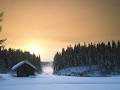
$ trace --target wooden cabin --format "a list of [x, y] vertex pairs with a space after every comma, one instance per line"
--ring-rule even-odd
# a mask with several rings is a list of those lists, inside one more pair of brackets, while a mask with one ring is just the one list
[[31, 75], [35, 75], [35, 73], [37, 69], [36, 67], [29, 62], [27, 61], [22, 61], [12, 67], [12, 70], [15, 71], [17, 77], [26, 77]]

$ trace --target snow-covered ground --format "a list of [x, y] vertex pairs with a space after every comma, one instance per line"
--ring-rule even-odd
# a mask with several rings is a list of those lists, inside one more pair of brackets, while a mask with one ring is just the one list
[[90, 76], [95, 77], [102, 76], [102, 75], [99, 70], [97, 66], [95, 65], [93, 65], [90, 70], [89, 66], [82, 66], [70, 67], [62, 69], [55, 73], [55, 74], [59, 75], [70, 76]]
[[3, 74], [3, 76], [1, 73], [0, 78], [0, 90], [120, 90], [120, 76], [108, 77], [79, 77], [63, 76], [47, 75], [38, 75], [34, 77], [13, 77], [7, 74]]
[[59, 70], [56, 74], [61, 75], [71, 75], [73, 73], [81, 73], [85, 71], [88, 71], [89, 69], [90, 68], [85, 66], [81, 67], [77, 66], [79, 67], [70, 67], [63, 69]]

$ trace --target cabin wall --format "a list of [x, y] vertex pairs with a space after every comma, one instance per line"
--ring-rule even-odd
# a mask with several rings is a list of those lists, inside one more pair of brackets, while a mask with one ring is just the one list
[[35, 70], [31, 67], [28, 65], [24, 65], [18, 69], [17, 70], [17, 76], [20, 77], [26, 76], [33, 75], [35, 74]]

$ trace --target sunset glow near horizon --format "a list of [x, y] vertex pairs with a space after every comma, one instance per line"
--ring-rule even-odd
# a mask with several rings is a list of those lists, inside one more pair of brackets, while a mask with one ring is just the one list
[[0, 25], [2, 25], [2, 31], [0, 34], [0, 38], [7, 38], [6, 45], [7, 48], [12, 48], [25, 50], [30, 51], [30, 53], [40, 54], [42, 62], [43, 61], [52, 61], [54, 56], [57, 51], [61, 51], [61, 49], [67, 47], [67, 45], [73, 45], [77, 43], [81, 43], [86, 42], [86, 43], [93, 42], [98, 42], [105, 41], [103, 42], [114, 40], [120, 40], [120, 0], [0, 0], [0, 11], [4, 11], [3, 21], [1, 23], [0, 21]]

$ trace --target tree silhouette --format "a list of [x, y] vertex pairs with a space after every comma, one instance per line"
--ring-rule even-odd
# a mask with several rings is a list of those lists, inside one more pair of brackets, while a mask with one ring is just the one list
[[[4, 49], [4, 44], [3, 43], [7, 40], [5, 39], [0, 39], [0, 51], [3, 47]], [[2, 10], [0, 13], [0, 23], [3, 19], [2, 18], [4, 13]], [[0, 33], [2, 30], [2, 26], [0, 26]]]

